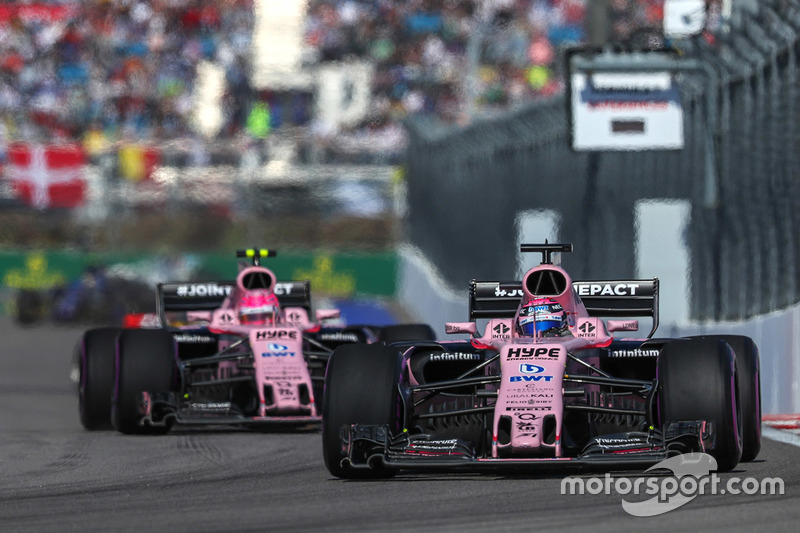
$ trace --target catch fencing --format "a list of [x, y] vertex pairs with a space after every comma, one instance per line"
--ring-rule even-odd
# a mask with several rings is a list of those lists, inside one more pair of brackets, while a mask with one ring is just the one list
[[[737, 320], [784, 308], [800, 301], [800, 149], [800, 89], [798, 83], [800, 64], [800, 3], [796, 0], [769, 0], [735, 4], [727, 33], [701, 36], [682, 44], [683, 55], [711, 68], [712, 76], [682, 73], [681, 93], [684, 116], [684, 150], [676, 151], [577, 153], [570, 148], [567, 106], [563, 96], [530, 105], [500, 118], [477, 121], [457, 131], [439, 129], [423, 121], [409, 122], [410, 140], [407, 159], [408, 209], [406, 224], [409, 241], [434, 263], [449, 286], [464, 289], [470, 279], [512, 279], [516, 274], [518, 250], [516, 219], [520, 212], [547, 208], [559, 212], [561, 240], [574, 243], [576, 252], [564, 255], [563, 264], [575, 279], [622, 279], [635, 275], [635, 205], [646, 199], [681, 199], [691, 203], [691, 216], [684, 235], [690, 258], [690, 317], [697, 320]], [[712, 127], [717, 169], [716, 202], [709, 203], [705, 188], [708, 115], [717, 117]]]

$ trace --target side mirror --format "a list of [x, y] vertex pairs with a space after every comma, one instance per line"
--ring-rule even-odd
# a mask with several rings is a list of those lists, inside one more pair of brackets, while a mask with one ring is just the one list
[[477, 332], [477, 326], [475, 322], [459, 323], [455, 322], [445, 323], [445, 332], [448, 334], [467, 333], [474, 336]]
[[209, 322], [212, 317], [212, 313], [209, 311], [187, 311], [187, 320], [189, 323], [200, 322]]
[[607, 324], [607, 329], [609, 332], [620, 331], [637, 331], [639, 328], [639, 320], [609, 320]]
[[340, 318], [341, 314], [339, 309], [321, 309], [316, 311], [316, 319], [319, 323], [325, 320]]

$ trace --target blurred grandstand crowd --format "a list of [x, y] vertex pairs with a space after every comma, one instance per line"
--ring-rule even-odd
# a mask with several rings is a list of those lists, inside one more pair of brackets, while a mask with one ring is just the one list
[[[401, 1], [313, 0], [309, 3], [307, 39], [316, 49], [320, 61], [345, 60], [352, 56], [369, 58], [378, 68], [373, 89], [377, 110], [386, 109], [393, 117], [419, 113], [434, 114], [446, 120], [461, 120], [468, 97], [475, 97], [479, 105], [505, 107], [560, 92], [563, 80], [558, 51], [585, 41], [587, 0], [415, 0]], [[609, 18], [613, 25], [615, 41], [624, 42], [644, 32], [658, 34], [661, 23], [663, 0], [612, 0], [609, 5]], [[477, 85], [473, 95], [465, 85], [472, 63], [477, 67]], [[649, 47], [658, 47], [660, 42], [650, 41]]]
[[247, 0], [203, 1], [191, 0], [113, 1], [36, 0], [4, 3], [0, 8], [0, 110], [5, 138], [43, 141], [85, 139], [89, 149], [100, 149], [106, 140], [176, 138], [190, 134], [190, 115], [195, 74], [198, 63], [205, 59], [216, 61], [226, 69], [230, 90], [228, 131], [242, 123], [238, 97], [246, 84], [252, 20], [252, 2]]
[[[464, 123], [474, 114], [507, 108], [562, 91], [564, 78], [559, 54], [565, 47], [585, 42], [588, 0], [310, 0], [306, 1], [304, 69], [326, 62], [366, 60], [374, 65], [371, 111], [349, 131], [338, 131], [314, 122], [313, 94], [283, 94], [251, 86], [250, 55], [255, 0], [21, 0], [0, 4], [0, 142], [81, 140], [90, 154], [121, 142], [153, 142], [197, 137], [191, 124], [196, 72], [200, 61], [210, 61], [224, 69], [227, 86], [222, 102], [224, 122], [215, 141], [248, 136], [248, 119], [256, 103], [266, 101], [271, 109], [271, 130], [279, 134], [283, 126], [304, 126], [310, 138], [322, 142], [334, 135], [379, 135], [389, 129], [395, 133], [386, 151], [400, 153], [404, 139], [398, 121], [410, 115], [429, 114], [451, 123]], [[663, 0], [608, 0], [612, 42], [640, 47], [659, 47]]]

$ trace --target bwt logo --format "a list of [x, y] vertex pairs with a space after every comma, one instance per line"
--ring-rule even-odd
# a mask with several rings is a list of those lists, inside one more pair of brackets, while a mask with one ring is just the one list
[[262, 352], [262, 357], [295, 357], [296, 353], [294, 352], [264, 352], [263, 354]]
[[552, 381], [553, 377], [554, 376], [532, 375], [527, 376], [514, 376], [510, 377], [510, 382], [514, 383], [517, 382], [537, 382], [541, 381], [548, 382]]
[[524, 364], [520, 364], [520, 372], [527, 374], [537, 374], [545, 372], [545, 368], [537, 365], [530, 364], [526, 364], [522, 363]]
[[269, 343], [267, 347], [268, 351], [279, 352], [288, 351], [290, 347], [279, 344], [273, 343]]

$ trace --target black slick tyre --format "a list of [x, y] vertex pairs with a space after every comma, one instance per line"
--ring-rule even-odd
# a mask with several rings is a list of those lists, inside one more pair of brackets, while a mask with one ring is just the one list
[[115, 371], [116, 376], [112, 407], [112, 424], [117, 431], [128, 434], [158, 434], [168, 432], [169, 426], [144, 426], [139, 423], [142, 417], [140, 409], [142, 391], [157, 392], [168, 392], [172, 390], [176, 371], [176, 347], [172, 334], [166, 330], [156, 329], [126, 329], [118, 336]]
[[703, 420], [710, 422], [714, 431], [714, 442], [705, 450], [716, 459], [718, 470], [722, 472], [731, 470], [739, 463], [742, 454], [741, 415], [735, 356], [730, 346], [720, 339], [697, 338], [677, 341], [665, 345], [658, 359], [657, 372], [659, 385], [658, 407], [661, 426], [668, 422]]
[[401, 324], [384, 326], [381, 328], [378, 336], [379, 340], [387, 344], [404, 341], [421, 341], [436, 340], [436, 335], [432, 328], [427, 324], [420, 323], [418, 324]]
[[739, 335], [708, 335], [700, 338], [710, 338], [721, 339], [731, 346], [735, 354], [739, 379], [740, 407], [742, 414], [742, 453], [741, 462], [749, 462], [754, 460], [760, 452], [762, 432], [761, 427], [762, 418], [760, 380], [760, 360], [758, 348], [755, 343], [750, 337]]
[[324, 393], [322, 431], [324, 463], [332, 475], [342, 478], [365, 478], [390, 477], [394, 472], [383, 468], [363, 469], [353, 469], [342, 467], [341, 462], [347, 455], [342, 445], [341, 436], [353, 424], [389, 426], [390, 430], [397, 430], [398, 384], [401, 372], [402, 358], [398, 352], [381, 344], [362, 345], [352, 344], [336, 348], [329, 361], [326, 374]]
[[112, 327], [105, 327], [87, 330], [82, 336], [77, 346], [79, 373], [78, 392], [79, 414], [81, 423], [88, 431], [111, 429], [111, 407], [114, 384], [115, 355], [116, 351], [116, 338], [123, 329]]

